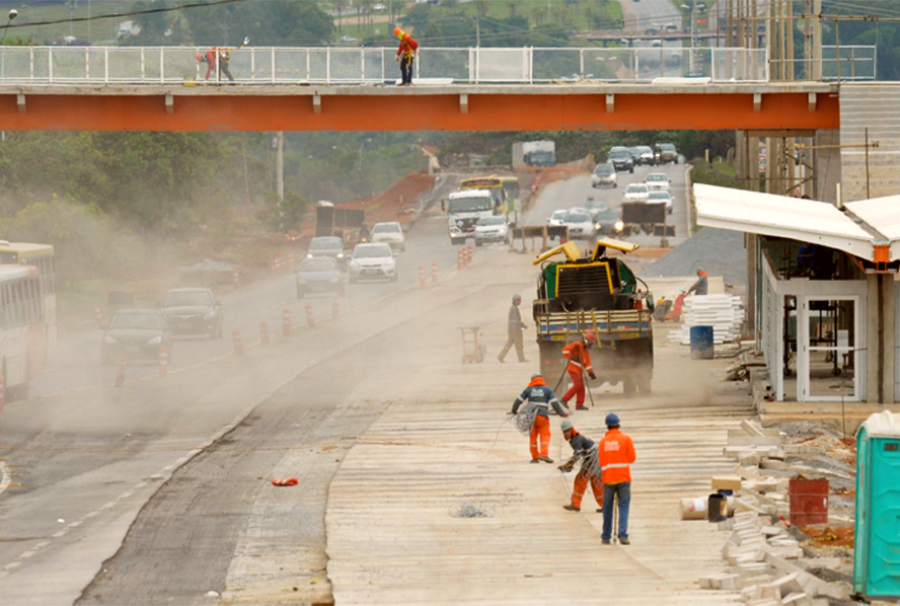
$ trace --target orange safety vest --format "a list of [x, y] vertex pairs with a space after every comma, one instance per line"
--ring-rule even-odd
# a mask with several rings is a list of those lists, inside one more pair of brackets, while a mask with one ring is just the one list
[[570, 372], [575, 372], [583, 374], [585, 371], [589, 373], [593, 371], [590, 355], [582, 340], [578, 340], [566, 345], [563, 349], [563, 356], [569, 361], [566, 369]]
[[614, 428], [608, 430], [604, 437], [600, 440], [598, 448], [598, 457], [602, 472], [602, 483], [607, 484], [616, 484], [631, 481], [630, 466], [635, 460], [635, 452], [633, 442], [629, 436]]

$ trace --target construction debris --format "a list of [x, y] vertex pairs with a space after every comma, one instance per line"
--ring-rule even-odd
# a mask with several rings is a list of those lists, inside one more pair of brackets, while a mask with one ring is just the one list
[[[791, 478], [811, 475], [820, 470], [786, 461], [786, 450], [795, 450], [794, 446], [783, 444], [786, 434], [776, 429], [767, 429], [754, 422], [742, 421], [739, 428], [728, 432], [728, 444], [723, 450], [723, 455], [738, 462], [732, 474], [711, 477], [712, 489], [725, 494], [733, 493], [734, 516], [719, 523], [719, 529], [730, 531], [721, 552], [730, 569], [726, 572], [708, 575], [699, 579], [700, 587], [712, 590], [739, 592], [745, 603], [750, 606], [828, 606], [833, 600], [848, 600], [851, 584], [840, 580], [829, 582], [812, 574], [812, 570], [828, 569], [827, 562], [805, 561], [807, 554], [800, 542], [809, 538], [787, 522], [791, 515], [789, 493]], [[682, 519], [699, 519], [705, 517], [706, 500], [685, 498], [681, 500]], [[841, 558], [828, 558], [834, 568], [842, 564]], [[842, 579], [840, 574], [834, 574], [827, 579]]]

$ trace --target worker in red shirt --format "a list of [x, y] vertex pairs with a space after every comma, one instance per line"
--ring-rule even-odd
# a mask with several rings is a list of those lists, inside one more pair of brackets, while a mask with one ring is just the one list
[[236, 48], [222, 47], [213, 47], [205, 53], [198, 53], [196, 58], [199, 63], [206, 63], [208, 64], [205, 80], [209, 80], [210, 75], [213, 71], [217, 71], [218, 75], [218, 80], [221, 81], [223, 75], [233, 82], [234, 80], [229, 68], [229, 64], [232, 50], [239, 50], [245, 47], [249, 42], [249, 37], [245, 37], [243, 44]]
[[413, 65], [416, 52], [418, 48], [418, 43], [412, 36], [407, 33], [402, 31], [398, 26], [393, 31], [394, 35], [398, 37], [400, 41], [396, 57], [396, 60], [400, 62], [402, 78], [401, 86], [412, 84]]
[[610, 544], [613, 524], [613, 510], [616, 499], [618, 503], [618, 523], [617, 536], [620, 544], [626, 545], [630, 544], [627, 529], [630, 506], [630, 489], [631, 481], [630, 466], [635, 460], [635, 450], [631, 438], [620, 431], [620, 418], [614, 413], [609, 413], [606, 418], [607, 432], [598, 444], [598, 457], [602, 472], [603, 494], [603, 527], [601, 538], [603, 544]]
[[591, 379], [597, 379], [592, 367], [589, 351], [595, 341], [594, 332], [585, 332], [582, 338], [567, 345], [563, 349], [563, 356], [568, 360], [567, 371], [572, 381], [572, 387], [560, 398], [565, 406], [576, 395], [576, 410], [585, 410], [585, 387], [583, 375], [586, 371]]

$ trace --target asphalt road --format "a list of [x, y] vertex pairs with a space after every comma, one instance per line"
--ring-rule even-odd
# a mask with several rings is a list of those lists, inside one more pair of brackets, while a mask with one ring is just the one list
[[[631, 183], [642, 183], [650, 172], [664, 172], [669, 176], [671, 183], [671, 192], [675, 200], [672, 214], [668, 215], [668, 223], [675, 226], [675, 237], [669, 239], [669, 245], [674, 246], [686, 240], [688, 227], [687, 194], [685, 190], [685, 164], [667, 164], [659, 167], [647, 166], [635, 167], [634, 173], [618, 172], [618, 188], [592, 188], [590, 176], [577, 176], [567, 180], [547, 185], [543, 194], [527, 216], [527, 224], [532, 225], [543, 225], [555, 210], [583, 205], [590, 198], [604, 202], [612, 209], [620, 209], [625, 189]], [[643, 245], [660, 245], [660, 238], [647, 235], [643, 232], [622, 238]], [[648, 145], [655, 143], [651, 141]]]
[[[57, 365], [33, 382], [31, 398], [7, 405], [0, 422], [0, 602], [17, 605], [74, 603], [86, 591], [83, 603], [208, 603], [207, 591], [221, 591], [240, 536], [246, 536], [250, 519], [272, 521], [279, 517], [254, 511], [253, 504], [275, 474], [299, 475], [311, 484], [291, 515], [301, 512], [302, 532], [294, 543], [310, 550], [299, 565], [311, 575], [324, 568], [321, 527], [328, 482], [344, 451], [378, 414], [382, 404], [376, 395], [361, 399], [361, 411], [347, 405], [347, 394], [399, 352], [379, 350], [379, 336], [417, 311], [397, 315], [377, 311], [406, 292], [418, 290], [418, 265], [437, 261], [442, 272], [456, 265], [456, 252], [447, 237], [445, 217], [422, 218], [408, 236], [407, 251], [399, 256], [400, 281], [348, 285], [338, 321], [331, 321], [333, 297], [310, 298], [319, 326], [306, 328], [291, 275], [278, 276], [224, 296], [227, 334], [237, 326], [247, 335], [246, 357], [233, 356], [230, 340], [182, 339], [175, 344], [168, 379], [159, 379], [156, 367], [129, 367], [125, 387], [113, 388], [115, 369], [99, 366], [100, 330], [62, 341]], [[310, 444], [310, 460], [284, 465], [280, 445], [299, 441]], [[290, 337], [280, 336], [282, 308], [289, 307], [296, 324]], [[258, 325], [264, 318], [272, 329], [272, 344], [267, 348], [258, 344]], [[284, 523], [295, 531], [296, 516]]]

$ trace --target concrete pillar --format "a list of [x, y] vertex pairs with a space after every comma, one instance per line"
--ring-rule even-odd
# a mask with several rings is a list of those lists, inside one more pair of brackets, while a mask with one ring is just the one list
[[894, 345], [895, 307], [892, 276], [885, 274], [867, 274], [867, 308], [862, 311], [866, 314], [867, 330], [867, 369], [865, 400], [871, 404], [894, 403], [894, 369], [895, 343]]
[[813, 198], [834, 204], [836, 200], [836, 184], [841, 183], [841, 150], [837, 147], [840, 143], [840, 130], [818, 130], [813, 142], [813, 146], [836, 146], [814, 150], [813, 168], [815, 173], [814, 185], [815, 189]]

